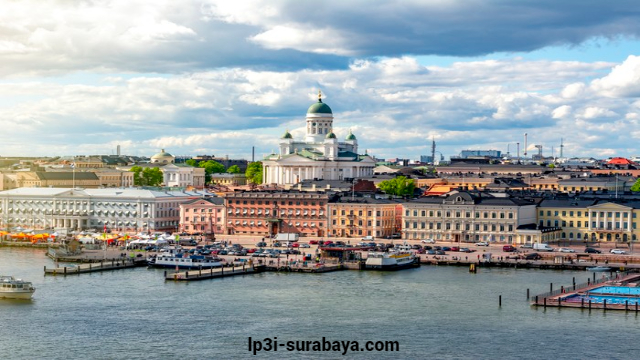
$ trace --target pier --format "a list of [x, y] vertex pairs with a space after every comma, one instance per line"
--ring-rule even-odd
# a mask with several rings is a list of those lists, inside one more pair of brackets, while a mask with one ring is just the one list
[[98, 262], [95, 263], [81, 264], [69, 267], [64, 266], [51, 268], [44, 267], [44, 275], [72, 275], [106, 271], [130, 268], [146, 265], [146, 262], [138, 261], [131, 259], [121, 259], [119, 260], [114, 260]]
[[173, 272], [164, 271], [164, 276], [165, 280], [182, 281], [194, 281], [217, 278], [258, 273], [265, 271], [265, 266], [263, 265], [244, 264], [241, 266], [225, 267], [206, 269], [192, 270]]
[[549, 307], [565, 307], [587, 309], [618, 310], [639, 312], [640, 298], [640, 274], [636, 273], [618, 273], [610, 276], [604, 275], [598, 279], [594, 272], [594, 280], [588, 279], [587, 283], [579, 284], [575, 284], [575, 277], [573, 284], [568, 286], [562, 286], [558, 289], [553, 290], [553, 284], [550, 284], [550, 291], [534, 296], [530, 299], [531, 305], [544, 308]]
[[[431, 258], [420, 257], [420, 263], [423, 265], [458, 266], [468, 267], [473, 264], [477, 268], [499, 267], [504, 268], [523, 268], [538, 269], [561, 270], [584, 270], [597, 265], [592, 262], [564, 262], [558, 263], [551, 260], [537, 260], [515, 259], [505, 259], [501, 260], [493, 259], [489, 261], [481, 259], [472, 258], [464, 259], [463, 258], [453, 259], [451, 257]], [[640, 265], [636, 264], [610, 263], [604, 266], [611, 267], [613, 271], [640, 271]]]

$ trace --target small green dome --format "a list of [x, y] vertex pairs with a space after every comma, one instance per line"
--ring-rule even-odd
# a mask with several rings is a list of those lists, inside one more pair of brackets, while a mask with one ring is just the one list
[[332, 131], [330, 132], [326, 135], [326, 139], [335, 139], [337, 138], [335, 134]]
[[284, 139], [293, 139], [293, 138], [289, 131], [287, 129], [281, 138]]
[[347, 135], [346, 140], [356, 140], [356, 137], [351, 131], [350, 129], [348, 136]]

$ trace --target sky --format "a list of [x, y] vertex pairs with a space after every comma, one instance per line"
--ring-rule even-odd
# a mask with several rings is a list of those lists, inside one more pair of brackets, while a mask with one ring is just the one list
[[318, 89], [334, 113], [334, 131], [341, 140], [351, 131], [357, 136], [360, 150], [380, 158], [417, 158], [431, 153], [432, 139], [443, 156], [457, 155], [463, 150], [499, 150], [516, 155], [517, 142], [524, 153], [524, 133], [528, 134], [528, 155], [540, 144], [545, 156], [559, 156], [562, 141], [564, 157], [628, 157], [640, 154], [640, 2], [624, 0], [609, 1], [537, 0], [333, 0], [317, 1], [283, 0], [220, 1], [208, 0], [2, 0], [0, 15], [0, 156], [65, 156], [115, 153], [119, 144], [123, 154], [150, 156], [164, 149], [174, 155], [211, 155], [250, 159], [253, 146], [257, 159], [277, 149], [280, 136], [288, 129], [297, 140], [304, 137], [306, 109], [317, 100]]

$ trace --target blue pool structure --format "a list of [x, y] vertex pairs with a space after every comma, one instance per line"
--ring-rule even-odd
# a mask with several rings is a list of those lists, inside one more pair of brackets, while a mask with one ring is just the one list
[[590, 294], [619, 294], [636, 296], [640, 296], [640, 288], [636, 287], [616, 286], [602, 286], [604, 287], [595, 288], [587, 291]]

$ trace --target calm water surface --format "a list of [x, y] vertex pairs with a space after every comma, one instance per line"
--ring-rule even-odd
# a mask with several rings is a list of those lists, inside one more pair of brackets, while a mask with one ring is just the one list
[[[54, 266], [41, 250], [0, 248], [0, 273], [32, 280], [37, 289], [32, 301], [0, 300], [0, 359], [225, 359], [254, 357], [247, 350], [248, 336], [257, 339], [277, 337], [279, 342], [294, 340], [348, 340], [399, 341], [400, 351], [394, 353], [374, 352], [350, 353], [287, 352], [281, 344], [277, 352], [262, 352], [255, 357], [287, 359], [342, 358], [435, 359], [579, 359], [583, 358], [630, 359], [640, 357], [640, 315], [630, 313], [530, 307], [526, 301], [526, 288], [533, 294], [548, 291], [550, 282], [558, 285], [585, 281], [591, 273], [503, 269], [482, 269], [476, 274], [469, 274], [465, 268], [424, 266], [418, 269], [390, 273], [349, 271], [321, 274], [293, 274], [271, 273], [187, 283], [164, 282], [161, 270], [141, 268], [63, 277], [43, 276], [43, 266]], [[498, 307], [498, 295], [502, 295], [502, 308]]]

